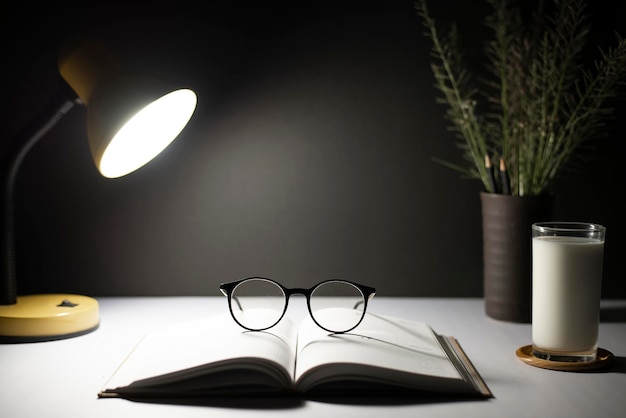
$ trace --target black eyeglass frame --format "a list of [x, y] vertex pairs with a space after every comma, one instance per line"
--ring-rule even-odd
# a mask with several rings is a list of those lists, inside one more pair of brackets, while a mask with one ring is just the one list
[[[271, 328], [278, 324], [282, 319], [287, 311], [290, 297], [295, 294], [305, 295], [308, 311], [315, 324], [326, 331], [337, 334], [346, 333], [356, 328], [363, 321], [369, 300], [375, 296], [376, 292], [375, 288], [367, 286], [347, 280], [341, 279], [329, 279], [318, 283], [310, 288], [287, 288], [275, 280], [263, 277], [254, 276], [230, 282], [221, 283], [219, 287], [222, 294], [227, 297], [228, 305], [231, 315], [235, 322], [243, 328], [250, 331], [263, 331]], [[278, 320], [271, 325], [263, 328], [249, 328], [238, 321], [234, 313], [232, 306], [232, 294], [234, 289], [240, 284], [249, 280], [264, 280], [273, 283], [281, 289], [285, 297], [285, 301], [284, 308]], [[347, 330], [339, 331], [329, 329], [318, 323], [313, 314], [310, 301], [312, 293], [320, 286], [332, 282], [340, 282], [347, 283], [357, 288], [361, 293], [363, 297], [363, 309], [361, 317], [355, 325]]]

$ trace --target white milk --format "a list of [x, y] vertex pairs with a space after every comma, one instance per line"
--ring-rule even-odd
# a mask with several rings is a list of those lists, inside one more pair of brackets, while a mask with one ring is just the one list
[[542, 236], [532, 238], [532, 257], [533, 267], [532, 272], [533, 292], [532, 315], [532, 339], [534, 347], [548, 351], [573, 352], [595, 351], [597, 347], [604, 241], [575, 237]]

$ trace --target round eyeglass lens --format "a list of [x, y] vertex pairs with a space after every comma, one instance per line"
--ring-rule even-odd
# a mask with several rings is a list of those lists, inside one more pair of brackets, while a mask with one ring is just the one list
[[252, 278], [244, 281], [238, 284], [233, 290], [231, 296], [231, 311], [236, 321], [241, 325], [246, 328], [254, 330], [263, 330], [274, 326], [281, 318], [285, 310], [286, 304], [286, 297], [281, 287], [269, 280], [260, 278]]
[[313, 291], [310, 298], [310, 303], [311, 315], [318, 325], [327, 330], [334, 332], [346, 332], [352, 329], [358, 325], [363, 317], [365, 306], [365, 299], [363, 294], [358, 287], [348, 282], [338, 280], [325, 282], [317, 286]]

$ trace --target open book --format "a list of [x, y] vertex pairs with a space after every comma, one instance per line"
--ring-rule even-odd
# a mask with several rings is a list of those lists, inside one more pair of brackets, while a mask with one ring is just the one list
[[308, 316], [298, 327], [286, 317], [274, 327], [266, 331], [247, 331], [238, 326], [228, 314], [195, 320], [147, 334], [124, 361], [97, 395], [102, 398], [113, 397], [135, 399], [160, 397], [167, 398], [184, 398], [261, 395], [273, 393], [314, 394], [397, 394], [402, 392], [487, 397], [492, 397], [490, 390], [454, 338], [439, 336], [425, 323], [367, 313], [361, 324], [349, 333], [335, 334], [322, 330]]

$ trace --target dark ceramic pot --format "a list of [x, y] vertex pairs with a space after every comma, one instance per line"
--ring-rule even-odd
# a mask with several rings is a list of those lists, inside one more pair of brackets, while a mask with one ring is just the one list
[[482, 213], [483, 253], [483, 291], [486, 313], [489, 317], [504, 321], [526, 323], [531, 322], [532, 284], [531, 254], [532, 246], [531, 225], [536, 222], [552, 220], [553, 195], [524, 197], [481, 192], [480, 196]]

